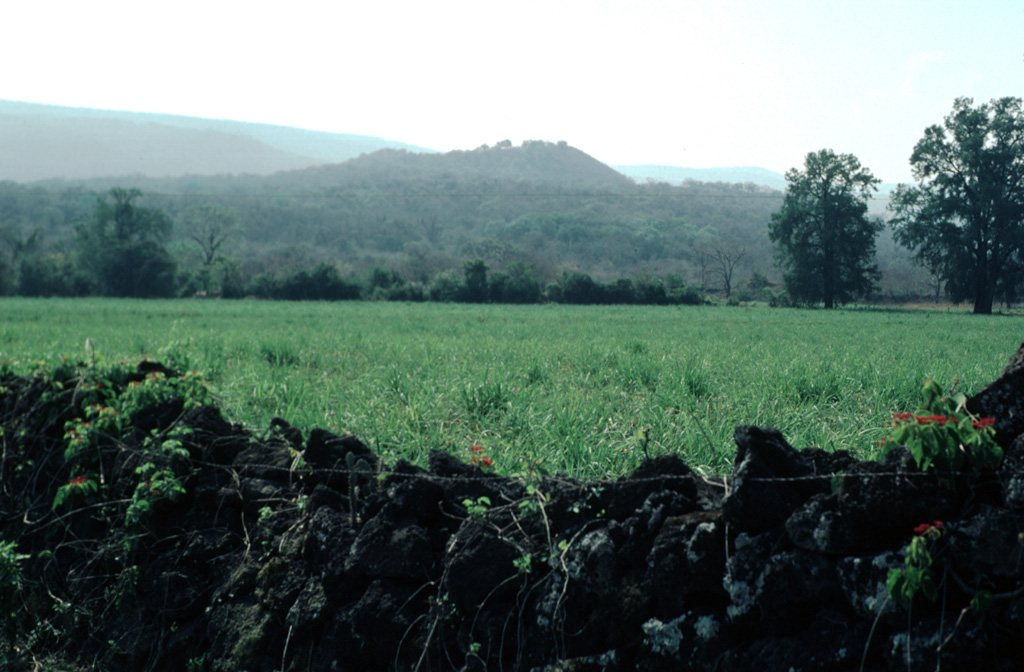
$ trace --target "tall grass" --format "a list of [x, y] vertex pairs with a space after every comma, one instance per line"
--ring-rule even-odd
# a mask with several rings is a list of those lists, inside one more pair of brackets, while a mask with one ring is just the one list
[[777, 427], [798, 447], [813, 445], [870, 455], [892, 413], [915, 406], [925, 376], [970, 393], [997, 376], [1021, 340], [1020, 318], [933, 312], [803, 311], [765, 308], [521, 306], [367, 303], [280, 303], [182, 300], [174, 301], [4, 299], [0, 301], [0, 357], [26, 369], [30, 360], [57, 356], [84, 357], [86, 338], [93, 352], [108, 359], [162, 359], [206, 374], [229, 415], [259, 429], [277, 415], [305, 430], [319, 426], [337, 432], [352, 431], [385, 456], [423, 461], [428, 450], [438, 448], [465, 455], [469, 445], [482, 443], [500, 471], [555, 471], [587, 478], [622, 474], [648, 454], [677, 453], [691, 464], [715, 473], [730, 468], [733, 426], [748, 423]]

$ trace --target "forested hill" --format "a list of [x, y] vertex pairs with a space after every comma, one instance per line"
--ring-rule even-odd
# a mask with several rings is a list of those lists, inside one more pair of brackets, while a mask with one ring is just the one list
[[[638, 184], [580, 150], [558, 142], [528, 141], [517, 147], [506, 141], [472, 150], [433, 154], [384, 149], [342, 162], [268, 174], [110, 178], [81, 181], [43, 181], [25, 185], [6, 183], [0, 191], [0, 235], [10, 253], [0, 250], [0, 274], [8, 267], [8, 286], [16, 286], [18, 260], [29, 248], [51, 260], [51, 275], [74, 267], [75, 224], [89, 218], [97, 200], [113, 187], [140, 189], [140, 205], [165, 211], [175, 223], [167, 243], [181, 277], [207, 272], [197, 234], [212, 212], [223, 242], [210, 257], [221, 258], [242, 286], [267, 273], [279, 275], [327, 263], [343, 275], [361, 275], [378, 266], [424, 287], [453, 273], [461, 278], [463, 261], [482, 260], [496, 273], [517, 264], [533, 269], [541, 283], [557, 282], [565, 272], [583, 272], [602, 282], [650, 274], [711, 291], [727, 291], [754, 278], [777, 280], [766, 224], [782, 204], [782, 192], [758, 185], [687, 181], [677, 186], [657, 181]], [[882, 282], [886, 291], [913, 292], [920, 279], [906, 272], [906, 255], [893, 256], [891, 245], [880, 244], [880, 266], [893, 283]], [[203, 288], [218, 288], [204, 280]]]
[[368, 136], [321, 132], [271, 125], [170, 115], [84, 109], [0, 100], [0, 180], [23, 182], [57, 178], [70, 180], [137, 175], [163, 177], [180, 175], [265, 174], [340, 161], [385, 148], [401, 148], [430, 152], [407, 144]]
[[630, 190], [634, 186], [632, 180], [583, 152], [562, 142], [526, 141], [520, 146], [513, 146], [507, 139], [492, 147], [485, 145], [471, 151], [455, 151], [442, 154], [417, 153], [398, 150], [382, 150], [335, 165], [320, 166], [276, 176], [274, 181], [321, 187], [358, 184], [367, 185], [385, 185], [401, 183], [454, 183], [458, 181], [520, 183], [608, 191]]
[[514, 147], [506, 141], [473, 150], [434, 155], [385, 149], [341, 163], [264, 175], [109, 178], [77, 182], [47, 181], [24, 186], [9, 185], [0, 202], [0, 224], [8, 229], [7, 238], [25, 241], [42, 228], [37, 243], [67, 250], [74, 244], [74, 223], [87, 216], [97, 197], [113, 187], [138, 188], [144, 193], [140, 204], [164, 210], [176, 223], [168, 245], [184, 268], [197, 263], [198, 249], [189, 234], [189, 216], [200, 206], [216, 208], [235, 223], [219, 253], [238, 261], [244, 280], [265, 272], [278, 273], [323, 263], [357, 274], [376, 264], [395, 271], [410, 281], [425, 282], [444, 270], [460, 270], [463, 260], [481, 258], [497, 271], [516, 261], [533, 266], [542, 282], [554, 281], [566, 270], [580, 270], [602, 281], [643, 273], [680, 276], [685, 283], [704, 286], [712, 282], [710, 257], [719, 251], [742, 256], [735, 279], [772, 273], [771, 249], [766, 236], [768, 219], [781, 203], [781, 193], [753, 185], [692, 183], [676, 186], [660, 183], [637, 184], [583, 152], [563, 143], [535, 141]]

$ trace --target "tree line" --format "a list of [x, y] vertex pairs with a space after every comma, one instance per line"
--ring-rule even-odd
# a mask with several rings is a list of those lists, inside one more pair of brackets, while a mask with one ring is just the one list
[[[1006, 97], [975, 106], [970, 98], [959, 98], [943, 123], [928, 127], [909, 159], [917, 185], [899, 185], [889, 207], [895, 240], [913, 252], [914, 258], [932, 273], [953, 301], [972, 301], [974, 313], [990, 314], [997, 299], [1011, 304], [1024, 296], [1024, 117], [1021, 98]], [[808, 154], [803, 169], [792, 169], [785, 174], [788, 186], [781, 209], [773, 214], [769, 228], [787, 293], [799, 303], [820, 303], [829, 309], [867, 294], [875, 287], [879, 274], [874, 260], [875, 240], [883, 225], [867, 216], [867, 200], [880, 181], [851, 154], [839, 154], [827, 149]]]
[[596, 282], [589, 274], [578, 271], [566, 271], [555, 281], [546, 284], [539, 281], [533, 269], [522, 262], [513, 262], [504, 271], [492, 272], [483, 259], [464, 260], [460, 273], [454, 269], [442, 272], [426, 283], [405, 280], [400, 274], [380, 267], [373, 267], [360, 277], [342, 277], [334, 266], [326, 264], [277, 276], [262, 273], [247, 287], [246, 294], [265, 299], [333, 301], [342, 300], [382, 300], [389, 301], [524, 304], [547, 302], [588, 305], [616, 304], [663, 305], [698, 305], [706, 300], [698, 288], [686, 285], [676, 276], [660, 277], [647, 275], [634, 278], [621, 278], [609, 283]]
[[197, 245], [204, 267], [196, 273], [177, 274], [175, 261], [165, 245], [174, 224], [168, 215], [159, 209], [141, 206], [137, 201], [144, 195], [137, 189], [112, 188], [106, 196], [98, 198], [91, 216], [76, 225], [73, 254], [34, 254], [32, 248], [19, 259], [19, 293], [26, 296], [80, 296], [91, 295], [127, 297], [215, 296], [229, 298], [252, 296], [265, 299], [334, 301], [351, 299], [482, 303], [536, 303], [549, 300], [581, 304], [694, 304], [703, 301], [701, 292], [672, 274], [666, 280], [649, 274], [602, 284], [580, 271], [566, 271], [558, 281], [543, 285], [532, 266], [514, 260], [495, 273], [482, 258], [464, 260], [460, 274], [452, 269], [439, 272], [427, 282], [408, 281], [396, 271], [372, 265], [362, 276], [342, 276], [335, 265], [324, 263], [279, 274], [261, 273], [247, 283], [243, 282], [237, 262], [217, 254], [236, 224], [230, 216], [215, 208], [202, 208], [185, 214], [186, 236]]

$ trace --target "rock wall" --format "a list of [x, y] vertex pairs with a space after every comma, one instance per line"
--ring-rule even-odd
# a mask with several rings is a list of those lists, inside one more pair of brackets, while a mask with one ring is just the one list
[[[431, 453], [426, 470], [406, 461], [384, 465], [359, 439], [315, 429], [306, 436], [280, 419], [260, 434], [226, 422], [217, 407], [163, 399], [134, 413], [116, 444], [100, 457], [104, 483], [88, 505], [52, 510], [57, 487], [68, 482], [66, 421], [75, 416], [81, 385], [39, 377], [0, 376], [2, 540], [16, 541], [24, 576], [14, 591], [0, 577], [0, 600], [12, 603], [17, 618], [7, 620], [8, 664], [14, 669], [47, 659], [102, 670], [468, 670], [941, 670], [1024, 669], [1024, 436], [1024, 381], [1017, 354], [1004, 375], [969, 401], [975, 413], [995, 416], [1006, 458], [998, 473], [960, 475], [951, 489], [919, 471], [906, 451], [895, 450], [884, 462], [864, 462], [815, 448], [796, 450], [775, 429], [737, 427], [735, 470], [727, 478], [704, 479], [673, 455], [656, 457], [615, 482], [584, 482], [562, 477], [505, 478], [441, 452]], [[174, 430], [187, 454], [156, 465], [181, 478], [185, 494], [156, 500], [143, 525], [123, 526], [121, 516], [138, 495], [138, 472], [153, 438]], [[941, 520], [943, 529], [931, 546], [937, 599], [915, 598], [906, 610], [887, 596], [888, 571], [903, 568], [915, 527]], [[173, 379], [175, 372], [147, 363], [118, 385], [131, 386], [157, 370]]]

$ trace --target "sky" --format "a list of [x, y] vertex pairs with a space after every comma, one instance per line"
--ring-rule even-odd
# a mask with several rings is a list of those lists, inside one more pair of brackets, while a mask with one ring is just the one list
[[1024, 4], [1018, 0], [691, 0], [349, 0], [285, 2], [204, 0], [32, 0], [4, 7], [0, 33], [0, 99], [104, 109], [153, 112], [266, 123], [380, 137], [438, 150], [470, 149], [502, 140], [563, 140], [609, 165], [656, 164], [698, 168], [757, 166], [780, 172], [802, 166], [806, 154], [825, 148], [852, 154], [884, 182], [911, 182], [909, 156], [927, 126], [942, 123], [957, 97], [971, 97], [978, 103], [1005, 96], [1024, 97]]

